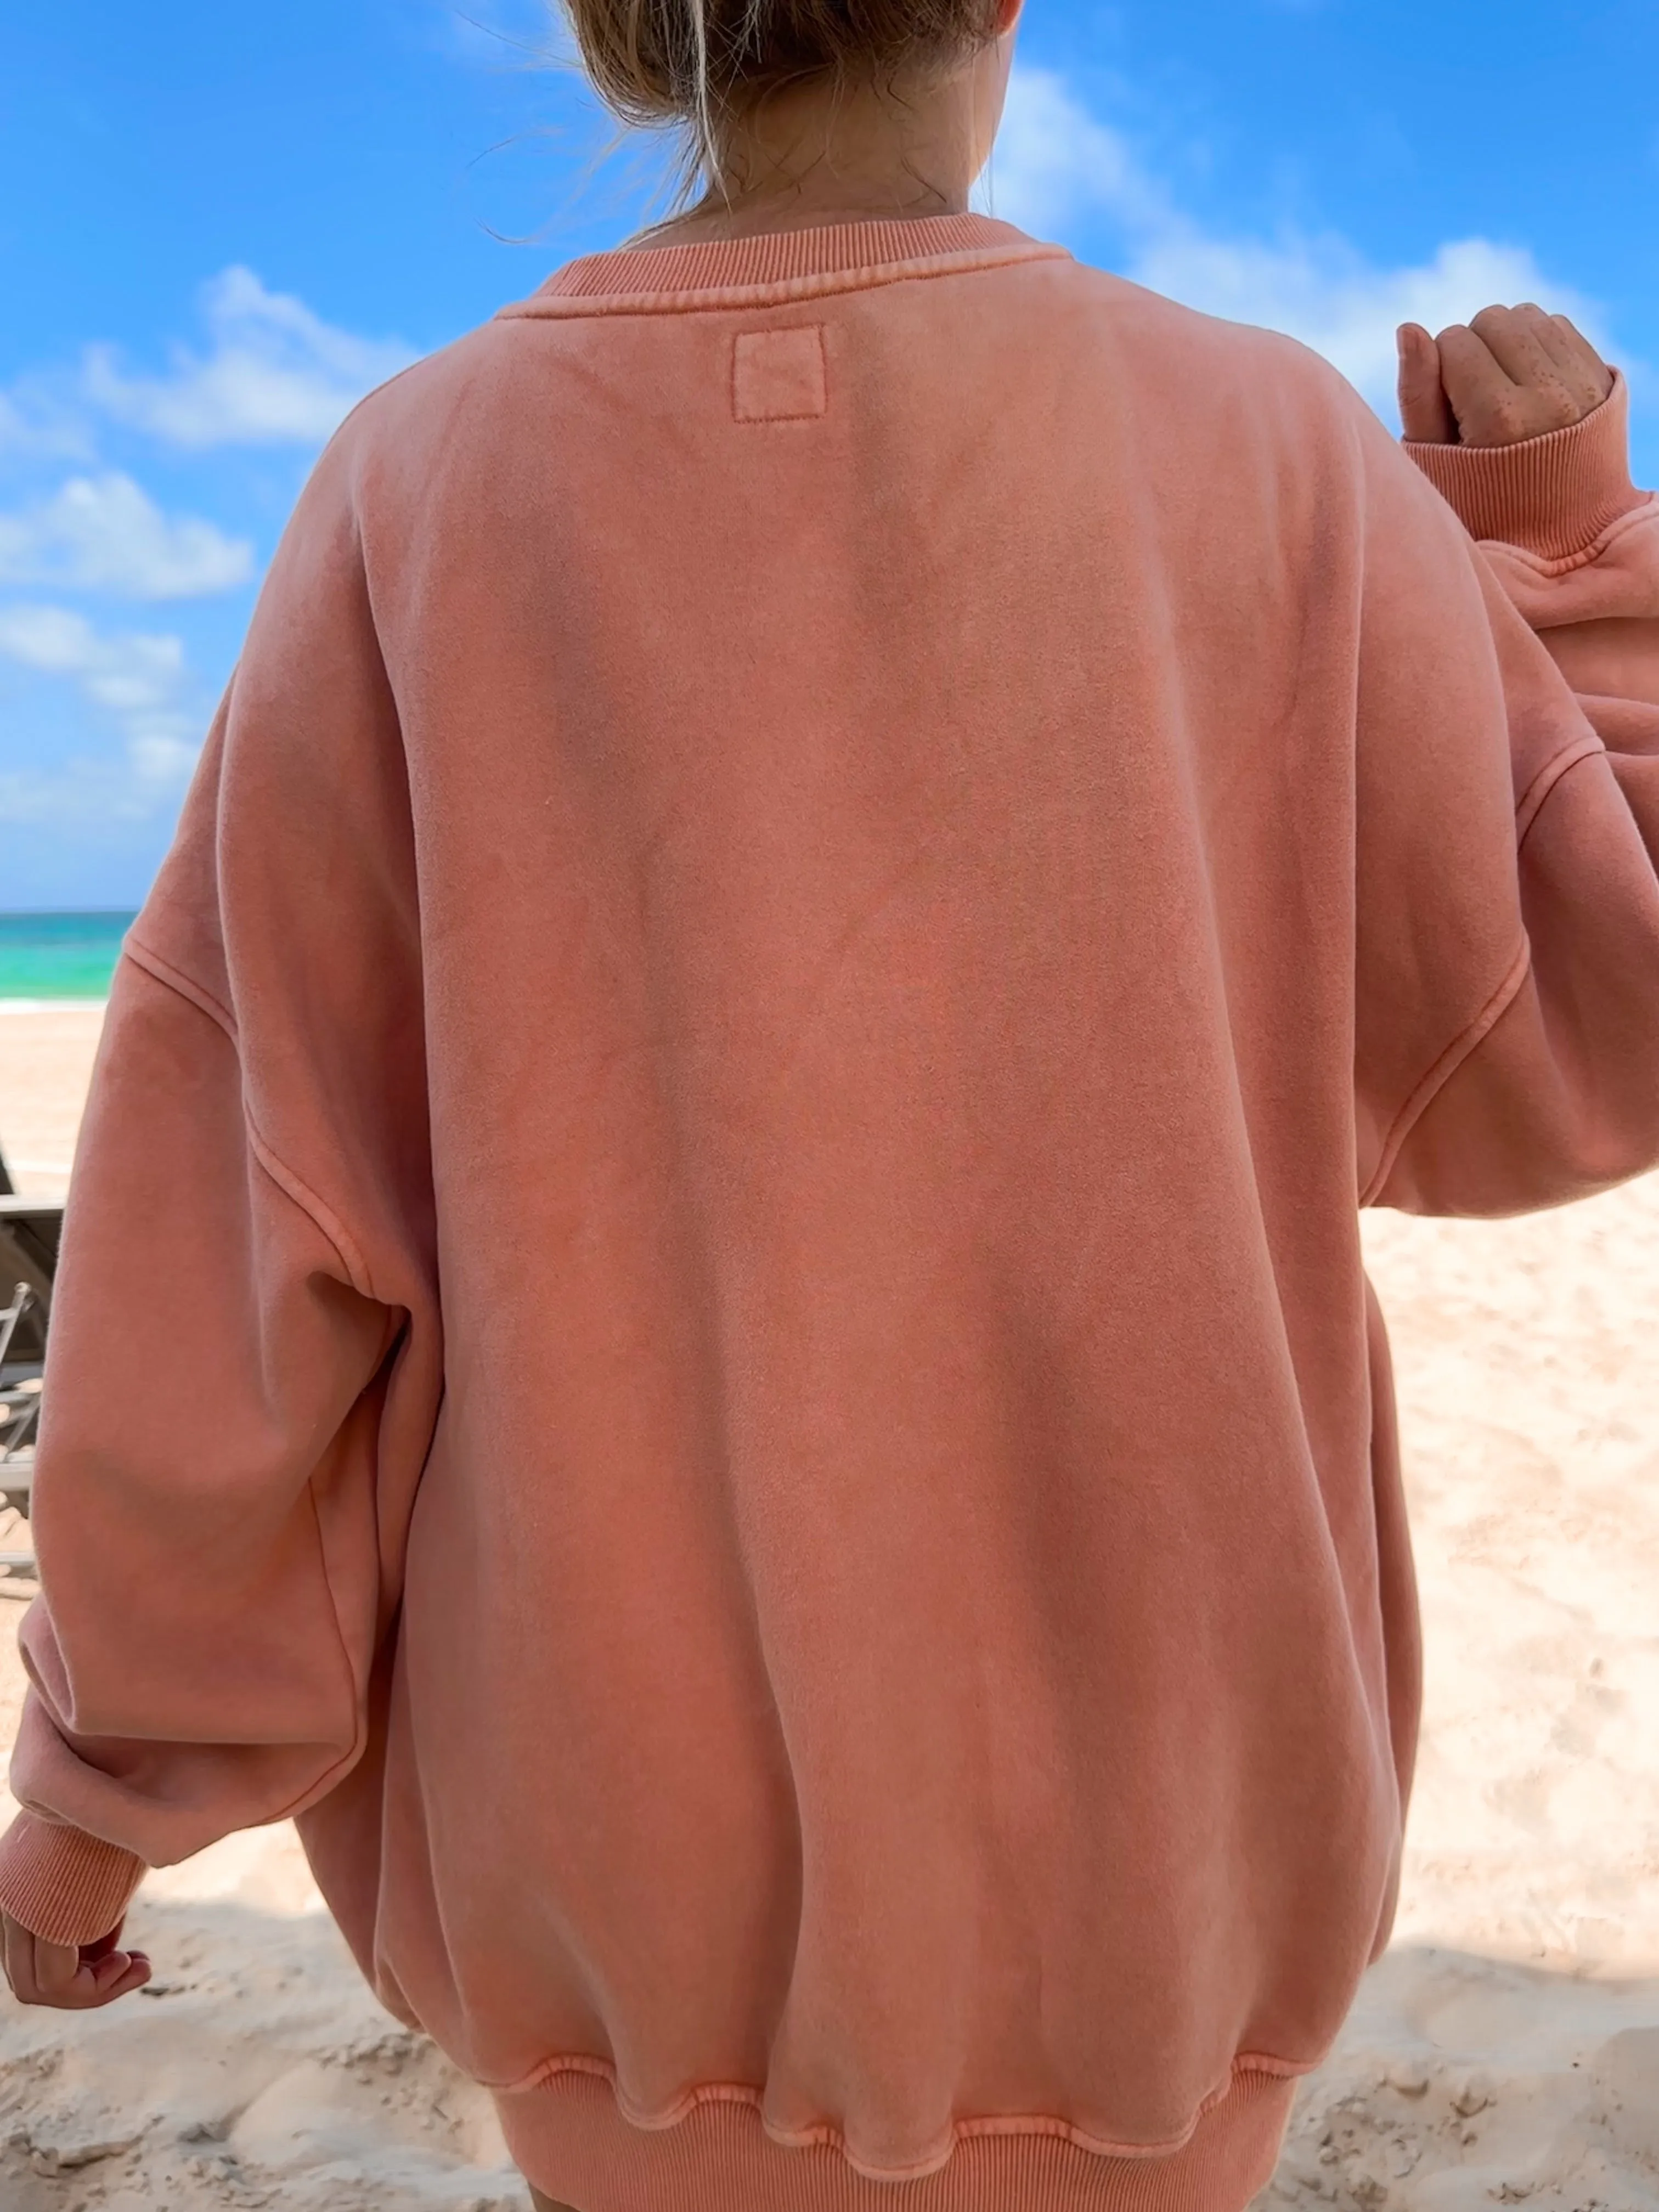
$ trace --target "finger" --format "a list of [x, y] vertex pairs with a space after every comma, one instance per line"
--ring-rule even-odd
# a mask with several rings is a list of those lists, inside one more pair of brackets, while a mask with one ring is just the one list
[[1586, 342], [1566, 318], [1550, 315], [1534, 302], [1522, 302], [1512, 311], [1530, 332], [1575, 403], [1580, 416], [1599, 404], [1612, 388], [1612, 374], [1595, 349]]
[[20, 2003], [33, 2002], [32, 1937], [9, 1916], [0, 1917], [0, 1928], [3, 1932], [3, 1954], [6, 1978], [15, 1996]]
[[62, 2001], [68, 2006], [78, 2009], [97, 2008], [141, 1986], [150, 1978], [151, 1967], [147, 1955], [118, 1950], [105, 1954], [91, 1963], [80, 1960], [68, 1996]]
[[1535, 342], [1559, 369], [1566, 370], [1577, 367], [1578, 357], [1566, 333], [1559, 326], [1556, 318], [1547, 313], [1536, 302], [1526, 301], [1517, 303], [1511, 311], [1516, 320], [1527, 329]]
[[37, 1936], [33, 1939], [34, 1978], [40, 1993], [40, 2001], [50, 2005], [61, 2005], [75, 2001], [78, 1979], [84, 1972], [77, 1947], [56, 1944]]
[[35, 1939], [30, 1930], [20, 1929], [18, 1946], [20, 2000], [24, 2003], [38, 2005], [48, 2002], [40, 1988], [36, 1957]]
[[122, 1923], [118, 1923], [115, 1928], [92, 1943], [79, 1946], [79, 1954], [82, 1963], [92, 1964], [118, 1949]]
[[141, 1987], [151, 1978], [153, 1970], [149, 1960], [141, 1954], [129, 1954], [125, 1970], [106, 1985], [100, 1987], [96, 2001], [99, 2004], [108, 2004]]
[[1549, 316], [1548, 320], [1574, 360], [1583, 364], [1600, 398], [1605, 398], [1612, 391], [1615, 380], [1613, 368], [1589, 340], [1583, 336], [1567, 316], [1559, 313]]
[[97, 2005], [106, 2004], [142, 1985], [151, 1978], [152, 1967], [149, 1955], [142, 1951], [113, 1949], [100, 1953], [88, 1962], [83, 1956], [77, 1986], [88, 1976], [91, 1979], [86, 2002]]
[[1458, 428], [1442, 382], [1438, 350], [1433, 337], [1420, 325], [1405, 324], [1398, 330], [1399, 362], [1398, 395], [1403, 435], [1407, 441], [1437, 443], [1455, 442]]
[[1437, 341], [1443, 386], [1464, 442], [1476, 444], [1503, 442], [1519, 434], [1513, 418], [1519, 390], [1482, 338], [1470, 326], [1455, 323], [1439, 331]]
[[1527, 319], [1511, 307], [1493, 304], [1471, 318], [1469, 327], [1479, 336], [1514, 383], [1523, 386], [1535, 386], [1554, 376], [1554, 364]]
[[10, 1919], [6, 1923], [6, 1954], [8, 1978], [20, 2003], [37, 2005], [50, 2002], [40, 1989], [36, 1954], [37, 1940], [30, 1930]]

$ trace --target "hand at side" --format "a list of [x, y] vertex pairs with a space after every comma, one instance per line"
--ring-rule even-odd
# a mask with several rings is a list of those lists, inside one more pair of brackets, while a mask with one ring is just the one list
[[88, 2009], [100, 2007], [137, 1988], [151, 1978], [151, 1964], [146, 1954], [118, 1948], [118, 1929], [96, 1943], [80, 1947], [53, 1944], [33, 1934], [9, 1916], [0, 1912], [0, 1938], [6, 1978], [18, 2002], [66, 2009]]

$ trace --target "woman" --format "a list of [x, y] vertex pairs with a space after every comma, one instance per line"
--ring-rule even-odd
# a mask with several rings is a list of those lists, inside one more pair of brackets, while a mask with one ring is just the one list
[[712, 179], [702, 201], [644, 240], [589, 258], [365, 401], [323, 455], [276, 558], [165, 868], [125, 946], [76, 1167], [36, 1480], [44, 1595], [23, 1631], [34, 1685], [12, 1772], [23, 1813], [0, 1847], [8, 1973], [26, 2002], [106, 2003], [149, 1971], [115, 1936], [139, 1877], [236, 1828], [295, 1815], [323, 1891], [382, 2001], [495, 2091], [508, 2142], [539, 2197], [589, 2212], [744, 2212], [907, 2207], [1240, 2208], [1271, 2176], [1297, 2079], [1319, 2065], [1393, 1922], [1419, 1707], [1417, 1620], [1382, 1325], [1360, 1264], [1359, 1206], [1504, 1213], [1597, 1191], [1659, 1163], [1659, 502], [1629, 483], [1624, 383], [1565, 321], [1527, 305], [1401, 339], [1404, 452], [1333, 369], [1287, 338], [1196, 315], [966, 208], [1001, 110], [1018, 1], [890, 0], [685, 16], [678, 0], [574, 0], [588, 67], [621, 112], [685, 118]]

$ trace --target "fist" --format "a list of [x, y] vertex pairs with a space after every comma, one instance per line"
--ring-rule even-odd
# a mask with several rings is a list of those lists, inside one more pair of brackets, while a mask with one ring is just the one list
[[1568, 319], [1528, 302], [1514, 307], [1488, 306], [1467, 325], [1453, 324], [1433, 338], [1422, 325], [1409, 323], [1399, 326], [1399, 401], [1406, 440], [1488, 447], [1510, 444], [1575, 423], [1601, 404], [1613, 389], [1613, 371]]
[[118, 1948], [119, 1929], [96, 1943], [81, 1947], [60, 1946], [35, 1936], [8, 1915], [0, 1914], [0, 1954], [12, 1993], [21, 2003], [67, 2009], [97, 2008], [139, 1987], [150, 1978], [151, 1966], [146, 1954]]

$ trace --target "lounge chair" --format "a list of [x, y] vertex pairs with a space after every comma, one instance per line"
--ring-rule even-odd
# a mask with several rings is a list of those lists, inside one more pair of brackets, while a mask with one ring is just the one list
[[[63, 1202], [16, 1195], [0, 1158], [0, 1504], [27, 1516], [32, 1484], [46, 1337], [63, 1218]], [[0, 1577], [33, 1577], [36, 1565], [32, 1553], [0, 1550]]]

